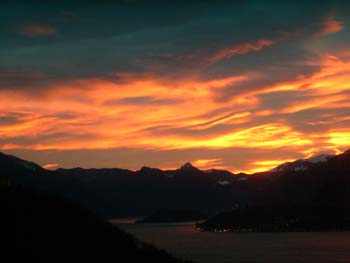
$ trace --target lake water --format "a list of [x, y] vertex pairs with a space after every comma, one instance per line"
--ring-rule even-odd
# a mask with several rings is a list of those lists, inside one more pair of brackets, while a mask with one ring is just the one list
[[164, 249], [176, 256], [181, 258], [194, 260], [195, 262], [208, 263], [248, 262], [253, 263], [257, 262], [280, 263], [338, 263], [350, 262], [350, 232], [328, 233], [223, 233], [201, 232], [194, 231], [192, 223], [162, 224], [132, 224], [130, 220], [120, 221], [111, 221], [141, 240], [155, 245], [159, 248]]

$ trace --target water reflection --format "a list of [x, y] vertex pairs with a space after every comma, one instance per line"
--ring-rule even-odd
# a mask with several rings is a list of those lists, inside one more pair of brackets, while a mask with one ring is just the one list
[[181, 223], [179, 224], [126, 224], [120, 225], [121, 227], [143, 240], [154, 244], [180, 257], [194, 260], [205, 263], [220, 262], [224, 263], [233, 262], [258, 262], [279, 263], [283, 262], [290, 263], [341, 263], [350, 262], [350, 232], [330, 233], [223, 233], [201, 232], [195, 231], [193, 227], [193, 223]]

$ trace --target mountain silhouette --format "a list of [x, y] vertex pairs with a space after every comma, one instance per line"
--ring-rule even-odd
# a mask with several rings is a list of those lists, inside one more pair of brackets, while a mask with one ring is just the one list
[[[264, 185], [264, 187], [259, 189], [255, 200], [251, 205], [228, 211], [221, 213], [198, 225], [198, 228], [206, 230], [217, 230], [221, 231], [230, 230], [240, 231], [242, 230], [265, 231], [321, 231], [350, 230], [350, 152], [348, 151], [336, 156], [324, 156], [319, 158], [315, 158], [311, 161], [307, 160], [298, 161], [282, 165], [272, 171], [275, 176], [270, 177], [270, 183]], [[302, 165], [303, 169], [294, 169]]]
[[191, 210], [200, 211], [208, 215], [217, 213], [237, 207], [244, 207], [257, 204], [288, 203], [292, 204], [309, 202], [332, 203], [349, 199], [349, 180], [346, 176], [349, 172], [349, 150], [336, 156], [322, 156], [283, 164], [270, 171], [250, 175], [242, 174], [233, 174], [228, 171], [212, 169], [208, 170], [201, 170], [188, 163], [175, 170], [163, 170], [155, 168], [143, 167], [137, 171], [117, 168], [101, 169], [86, 169], [82, 168], [46, 170], [35, 164], [6, 154], [0, 154], [0, 165], [1, 173], [7, 176], [13, 184], [20, 185], [25, 188], [55, 193], [82, 205], [106, 218], [111, 218], [121, 216], [132, 216], [149, 215], [163, 207], [176, 210]]

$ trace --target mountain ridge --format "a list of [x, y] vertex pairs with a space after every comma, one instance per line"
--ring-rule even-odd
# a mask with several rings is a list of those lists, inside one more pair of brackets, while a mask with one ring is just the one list
[[[190, 162], [186, 162], [182, 165], [177, 168], [169, 169], [158, 168], [158, 167], [143, 166], [136, 170], [124, 168], [116, 167], [103, 168], [83, 167], [59, 168], [50, 171], [69, 170], [122, 170], [132, 172], [136, 172], [146, 170], [155, 170], [164, 172], [167, 171], [174, 171], [178, 170], [182, 171], [199, 170], [206, 173], [215, 172], [221, 172], [235, 176], [240, 175], [240, 176], [245, 175], [249, 176], [256, 175], [263, 173], [278, 171], [279, 168], [289, 164], [300, 163], [317, 163], [326, 161], [331, 158], [338, 156], [333, 154], [319, 154], [306, 158], [297, 159], [295, 160], [282, 163], [271, 169], [259, 172], [251, 173], [244, 172], [242, 171], [234, 173], [228, 170], [222, 169], [212, 168], [206, 169], [202, 169], [195, 166]], [[343, 154], [350, 151], [350, 149], [345, 151], [340, 154]], [[11, 156], [13, 155], [8, 155]]]
[[[233, 174], [227, 171], [214, 169], [206, 170], [201, 170], [190, 164], [186, 164], [175, 170], [163, 170], [156, 168], [143, 167], [135, 172], [127, 169], [115, 168], [88, 169], [82, 168], [47, 170], [33, 163], [5, 154], [0, 154], [0, 170], [2, 175], [10, 178], [13, 183], [21, 186], [59, 194], [83, 205], [103, 216], [109, 218], [121, 216], [131, 216], [146, 215], [162, 207], [179, 210], [198, 210], [209, 215], [238, 206], [246, 206], [257, 201], [286, 200], [292, 196], [293, 191], [297, 191], [296, 198], [302, 200], [311, 199], [311, 193], [315, 193], [325, 184], [330, 184], [331, 180], [327, 174], [322, 175], [325, 171], [337, 171], [344, 168], [332, 169], [326, 166], [345, 156], [350, 156], [350, 151], [345, 151], [344, 153], [328, 159], [323, 162], [309, 163], [308, 169], [287, 169], [279, 171], [271, 171], [256, 173], [251, 175], [243, 174]], [[298, 160], [293, 165], [306, 162]], [[312, 173], [318, 173], [322, 176], [316, 176]]]

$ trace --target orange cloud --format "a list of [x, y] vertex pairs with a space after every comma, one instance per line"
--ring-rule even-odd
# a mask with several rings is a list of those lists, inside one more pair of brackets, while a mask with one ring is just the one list
[[223, 161], [223, 160], [219, 158], [215, 158], [211, 159], [205, 159], [195, 160], [192, 164], [196, 167], [200, 169], [213, 169], [211, 168], [220, 169], [228, 169], [224, 166]]
[[239, 124], [248, 122], [251, 118], [248, 118], [252, 115], [251, 114], [250, 112], [241, 112], [243, 113], [230, 114], [219, 118], [215, 120], [212, 120], [206, 123], [203, 123], [195, 125], [192, 127], [189, 128], [195, 130], [200, 130], [207, 129], [214, 126], [221, 124], [233, 124], [231, 123]]
[[342, 130], [335, 131], [331, 131], [329, 134], [329, 138], [328, 142], [334, 145], [341, 146], [348, 148], [350, 148], [350, 129], [340, 129]]
[[305, 110], [315, 108], [337, 108], [338, 106], [343, 107], [345, 107], [341, 104], [337, 104], [340, 102], [348, 100], [346, 95], [330, 95], [326, 97], [319, 97], [308, 99], [298, 102], [296, 102], [286, 108], [282, 110], [282, 113], [287, 114], [294, 113]]
[[260, 172], [268, 171], [276, 167], [281, 164], [287, 162], [291, 162], [295, 160], [293, 159], [279, 159], [275, 160], [271, 160], [255, 161], [251, 164], [251, 168], [249, 170], [245, 171], [246, 173], [251, 174], [255, 173]]
[[322, 26], [321, 30], [316, 33], [315, 36], [323, 36], [336, 33], [342, 30], [343, 30], [344, 26], [343, 25], [340, 21], [335, 20], [335, 17], [333, 12], [330, 12], [325, 18], [322, 24]]
[[30, 25], [26, 25], [19, 28], [17, 32], [22, 35], [31, 37], [38, 36], [46, 36], [55, 34], [57, 31], [55, 28], [49, 25], [32, 24]]
[[250, 42], [235, 45], [230, 47], [224, 48], [215, 53], [214, 55], [209, 58], [209, 60], [213, 63], [223, 59], [226, 59], [236, 55], [241, 55], [246, 54], [250, 52], [256, 52], [266, 47], [270, 46], [274, 44], [274, 41], [273, 41], [269, 39], [259, 39], [254, 43], [248, 43]]
[[45, 169], [52, 170], [57, 169], [59, 165], [55, 163], [48, 163], [50, 164], [46, 164], [41, 167]]
[[[346, 59], [339, 59], [343, 55], [339, 54], [340, 56], [326, 55], [320, 63], [321, 70], [307, 77], [301, 76], [298, 79], [274, 84], [263, 87], [257, 90], [246, 92], [242, 92], [237, 98], [241, 96], [248, 97], [254, 97], [263, 94], [267, 94], [275, 92], [295, 91], [299, 91], [301, 92], [306, 91], [310, 92], [310, 96], [330, 96], [343, 92], [348, 92], [350, 89], [349, 85], [350, 67], [350, 60], [347, 55], [343, 57]], [[267, 113], [266, 109], [262, 110]]]
[[[309, 154], [305, 151], [319, 146], [314, 152], [325, 150], [330, 151], [342, 149], [349, 146], [349, 136], [350, 132], [347, 128], [348, 120], [347, 116], [336, 116], [339, 110], [349, 109], [349, 89], [350, 61], [333, 56], [327, 56], [321, 61], [320, 71], [308, 77], [304, 77], [264, 87], [262, 89], [240, 94], [230, 100], [218, 103], [215, 99], [215, 92], [228, 86], [234, 88], [252, 76], [246, 75], [236, 75], [209, 80], [190, 78], [171, 80], [151, 75], [124, 74], [122, 81], [118, 82], [100, 78], [82, 79], [55, 84], [45, 96], [34, 97], [25, 93], [0, 90], [0, 150], [18, 149], [45, 150], [49, 149], [62, 150], [119, 148], [124, 147], [139, 149], [169, 150], [198, 149], [225, 150], [238, 148], [259, 151], [280, 151], [284, 149], [292, 149], [303, 157]], [[337, 128], [309, 132], [298, 128], [288, 120], [296, 114], [310, 109], [334, 111], [335, 117], [326, 119], [330, 127], [337, 122]], [[290, 100], [286, 95], [284, 104], [279, 108], [270, 109], [264, 105], [259, 96], [263, 95], [268, 96], [275, 92], [281, 92], [294, 91], [300, 93], [299, 101]], [[236, 165], [231, 170], [259, 171], [270, 168], [288, 158], [263, 160], [245, 165]], [[194, 164], [203, 167], [233, 167], [220, 158], [211, 157], [197, 159]], [[268, 44], [264, 42], [256, 45], [238, 48], [234, 52], [244, 52], [257, 49]], [[306, 123], [311, 120], [299, 116], [298, 125], [316, 125]], [[325, 121], [324, 117], [315, 115], [315, 123], [321, 124]], [[129, 98], [148, 98], [142, 104]], [[220, 54], [221, 59], [235, 53], [231, 51]], [[176, 103], [163, 104], [167, 101], [176, 101]]]

